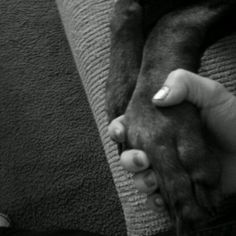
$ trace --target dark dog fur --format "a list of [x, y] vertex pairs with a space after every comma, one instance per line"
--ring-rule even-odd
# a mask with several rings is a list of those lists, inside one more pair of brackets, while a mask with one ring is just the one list
[[195, 225], [213, 213], [220, 198], [218, 187], [220, 178], [220, 166], [215, 150], [213, 142], [208, 137], [200, 120], [199, 111], [191, 104], [186, 102], [170, 108], [156, 108], [152, 103], [152, 97], [160, 88], [170, 72], [185, 73], [182, 69], [197, 72], [202, 52], [211, 41], [217, 39], [224, 33], [219, 26], [231, 21], [231, 10], [235, 8], [235, 1], [225, 0], [205, 0], [200, 1], [178, 0], [117, 0], [111, 22], [112, 39], [111, 43], [110, 74], [107, 84], [106, 98], [107, 110], [110, 121], [120, 115], [125, 113], [125, 123], [127, 130], [127, 137], [125, 145], [128, 148], [142, 149], [147, 153], [158, 178], [161, 193], [178, 232], [183, 234], [193, 229]]

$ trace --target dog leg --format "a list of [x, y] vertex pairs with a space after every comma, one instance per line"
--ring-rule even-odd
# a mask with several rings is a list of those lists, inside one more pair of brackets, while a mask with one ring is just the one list
[[217, 188], [220, 180], [220, 167], [218, 159], [210, 150], [208, 140], [204, 139], [204, 134], [198, 110], [191, 104], [186, 102], [180, 105], [169, 108], [156, 108], [151, 102], [153, 96], [161, 87], [170, 72], [176, 70], [174, 73], [180, 73], [185, 77], [184, 70], [178, 69], [181, 68], [196, 72], [198, 67], [201, 54], [208, 30], [221, 14], [222, 8], [210, 8], [205, 5], [177, 11], [171, 13], [160, 20], [150, 34], [145, 45], [142, 64], [136, 87], [125, 114], [126, 120], [128, 145], [132, 148], [142, 149], [148, 154], [158, 178], [161, 193], [167, 205], [171, 216], [175, 222], [180, 222], [185, 229], [191, 228], [194, 224], [203, 220], [211, 211], [215, 204], [211, 202], [210, 195], [217, 192]]
[[106, 86], [106, 107], [109, 121], [110, 121], [122, 114], [123, 115], [132, 95], [136, 82], [141, 64], [143, 46], [142, 15], [142, 8], [136, 0], [118, 0], [115, 5], [115, 7], [111, 22], [111, 46], [110, 69], [109, 77]]

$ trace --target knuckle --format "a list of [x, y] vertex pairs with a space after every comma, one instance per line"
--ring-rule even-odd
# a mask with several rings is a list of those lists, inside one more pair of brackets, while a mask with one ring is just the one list
[[179, 68], [175, 70], [170, 73], [170, 77], [174, 79], [178, 79], [176, 80], [186, 78], [187, 74], [188, 76], [188, 71], [187, 71], [183, 69]]
[[212, 90], [215, 95], [219, 95], [222, 91], [225, 91], [224, 86], [218, 82], [217, 81], [213, 81], [212, 86]]

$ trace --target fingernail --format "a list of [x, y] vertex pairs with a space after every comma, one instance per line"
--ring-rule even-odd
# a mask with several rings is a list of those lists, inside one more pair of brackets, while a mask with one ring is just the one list
[[164, 205], [163, 199], [159, 197], [155, 199], [155, 202], [156, 206], [161, 207], [165, 206]]
[[136, 166], [140, 168], [144, 166], [144, 164], [140, 157], [136, 152], [134, 158], [133, 156], [133, 161]]
[[170, 88], [166, 86], [164, 86], [154, 95], [153, 99], [156, 100], [164, 100], [168, 95], [170, 91]]
[[156, 184], [155, 179], [154, 181], [153, 176], [149, 171], [144, 177], [144, 181], [147, 186], [147, 187], [151, 188], [155, 186]]

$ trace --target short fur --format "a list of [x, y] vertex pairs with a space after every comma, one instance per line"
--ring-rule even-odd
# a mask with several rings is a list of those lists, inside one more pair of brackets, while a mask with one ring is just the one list
[[184, 73], [182, 69], [197, 72], [201, 55], [208, 44], [225, 34], [225, 30], [233, 29], [225, 27], [230, 22], [232, 26], [235, 1], [205, 0], [200, 1], [178, 0], [117, 0], [111, 22], [112, 39], [111, 43], [110, 74], [107, 84], [106, 98], [107, 110], [110, 121], [120, 115], [125, 113], [125, 123], [127, 130], [126, 148], [142, 149], [147, 153], [158, 178], [161, 193], [165, 201], [167, 208], [179, 234], [187, 234], [197, 224], [207, 217], [213, 214], [220, 198], [220, 193], [218, 189], [221, 170], [213, 142], [203, 128], [198, 109], [193, 105], [187, 102], [170, 108], [156, 108], [152, 103], [152, 97], [161, 87], [170, 72], [177, 70], [176, 73]]

